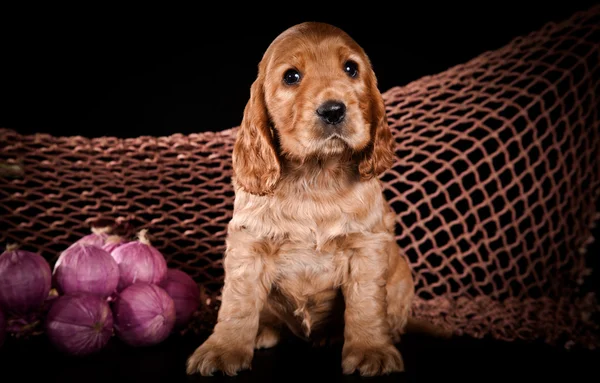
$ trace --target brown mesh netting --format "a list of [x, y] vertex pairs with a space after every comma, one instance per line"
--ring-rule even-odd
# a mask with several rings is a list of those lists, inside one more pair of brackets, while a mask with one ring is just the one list
[[[546, 342], [595, 346], [599, 339], [593, 316], [598, 308], [593, 294], [579, 289], [589, 272], [584, 253], [596, 214], [595, 203], [600, 184], [599, 79], [600, 6], [557, 25], [553, 24], [444, 72], [385, 92], [385, 98], [397, 145], [397, 160], [393, 169], [382, 176], [389, 201], [398, 214], [397, 239], [414, 268], [418, 297], [414, 307], [415, 315], [471, 336], [490, 335], [502, 340], [543, 338]], [[23, 248], [41, 252], [52, 264], [62, 250], [89, 231], [90, 224], [98, 215], [129, 221], [134, 228], [150, 227], [154, 245], [164, 253], [171, 267], [179, 267], [197, 279], [210, 299], [195, 324], [211, 329], [222, 281], [221, 261], [227, 222], [231, 218], [233, 195], [230, 185], [230, 156], [236, 132], [236, 128], [221, 132], [128, 139], [21, 135], [9, 130], [1, 130], [0, 215], [2, 245], [21, 241]]]

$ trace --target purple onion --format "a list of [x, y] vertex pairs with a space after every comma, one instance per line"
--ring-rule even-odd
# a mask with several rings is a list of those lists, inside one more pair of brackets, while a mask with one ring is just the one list
[[6, 323], [6, 319], [1, 309], [0, 312], [0, 348], [3, 345], [5, 337], [7, 324]]
[[122, 291], [114, 303], [113, 310], [115, 322], [115, 332], [122, 341], [131, 346], [137, 347], [154, 345], [162, 342], [169, 336], [174, 327], [176, 316], [174, 301], [163, 288], [153, 284], [143, 283], [137, 283], [129, 286]]
[[60, 294], [83, 293], [89, 293], [104, 298], [109, 296], [116, 291], [119, 280], [119, 268], [116, 262], [108, 252], [99, 247], [84, 243], [75, 243], [62, 252], [55, 264], [53, 276], [56, 287]]
[[116, 248], [127, 242], [124, 238], [120, 236], [112, 233], [113, 227], [107, 226], [105, 227], [92, 227], [92, 233], [85, 236], [76, 241], [74, 244], [86, 244], [98, 247], [106, 251], [110, 254]]
[[173, 300], [175, 305], [176, 317], [175, 327], [181, 327], [186, 326], [199, 306], [200, 302], [200, 294], [197, 283], [186, 273], [180, 270], [169, 268], [167, 271], [167, 275], [165, 280], [161, 286], [169, 295]]
[[140, 283], [161, 284], [166, 277], [167, 269], [166, 259], [149, 241], [146, 235], [148, 230], [144, 229], [138, 234], [138, 240], [129, 242], [116, 248], [111, 254], [118, 264], [120, 276], [118, 287], [118, 291], [121, 291], [127, 287], [135, 283]]
[[72, 355], [81, 356], [89, 355], [98, 352], [106, 346], [113, 333], [113, 316], [109, 305], [106, 300], [91, 294], [80, 293], [63, 295], [57, 298], [53, 303], [47, 315], [45, 323], [45, 331], [50, 341], [58, 350]]
[[5, 314], [18, 316], [31, 314], [40, 310], [48, 295], [51, 288], [52, 278], [52, 272], [49, 264], [41, 255], [31, 252], [17, 249], [17, 246], [9, 246], [5, 252], [0, 255], [0, 307], [4, 308]]
[[106, 227], [92, 227], [91, 230], [92, 233], [86, 235], [75, 242], [76, 243], [81, 243], [88, 244], [99, 247], [103, 246], [105, 241], [108, 236], [110, 231], [110, 227], [108, 226]]

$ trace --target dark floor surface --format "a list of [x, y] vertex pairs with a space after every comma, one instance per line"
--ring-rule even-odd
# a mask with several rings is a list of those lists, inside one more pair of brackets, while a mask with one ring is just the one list
[[199, 381], [216, 382], [277, 382], [298, 381], [309, 382], [323, 379], [327, 382], [453, 382], [527, 381], [536, 382], [565, 382], [598, 381], [597, 364], [600, 360], [600, 351], [569, 351], [540, 344], [459, 338], [452, 341], [442, 341], [419, 335], [406, 336], [399, 346], [405, 360], [406, 368], [405, 373], [375, 378], [362, 378], [357, 375], [345, 376], [341, 373], [341, 348], [312, 349], [307, 345], [290, 341], [269, 350], [256, 351], [251, 371], [246, 371], [233, 378], [216, 375], [212, 377], [187, 376], [185, 372], [185, 360], [205, 337], [196, 335], [174, 336], [158, 346], [134, 349], [123, 344], [114, 337], [104, 350], [95, 356], [81, 359], [69, 357], [56, 352], [43, 336], [28, 341], [10, 339], [0, 351], [0, 367], [3, 377], [2, 382], [25, 381], [29, 378], [37, 382], [85, 383], [102, 382], [195, 382]]

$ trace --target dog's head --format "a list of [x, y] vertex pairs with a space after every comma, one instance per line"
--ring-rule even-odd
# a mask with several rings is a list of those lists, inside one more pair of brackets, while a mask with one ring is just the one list
[[232, 160], [236, 182], [247, 192], [260, 195], [267, 194], [273, 190], [281, 175], [281, 162], [284, 157], [293, 158], [300, 161], [312, 157], [322, 158], [350, 153], [357, 162], [357, 168], [362, 179], [369, 179], [377, 176], [392, 165], [394, 153], [392, 136], [387, 123], [385, 108], [369, 58], [360, 46], [342, 30], [324, 23], [302, 23], [285, 31], [273, 41], [266, 51], [259, 65], [258, 75], [251, 88], [251, 93], [235, 143]]

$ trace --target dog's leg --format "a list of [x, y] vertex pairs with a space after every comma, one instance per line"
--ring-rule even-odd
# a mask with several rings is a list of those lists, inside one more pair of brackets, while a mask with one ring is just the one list
[[412, 301], [414, 294], [414, 282], [407, 260], [399, 254], [399, 249], [395, 241], [388, 246], [389, 272], [386, 288], [387, 292], [387, 318], [393, 343], [399, 343], [401, 335], [405, 332], [411, 311]]
[[411, 333], [414, 334], [420, 334], [441, 339], [450, 339], [453, 335], [453, 331], [433, 324], [425, 320], [416, 318], [411, 315], [413, 300], [415, 292], [414, 280], [407, 259], [400, 254], [396, 243], [390, 244], [389, 255], [389, 274], [386, 287], [387, 291], [387, 318], [393, 343], [399, 343], [403, 334]]
[[265, 349], [274, 347], [279, 343], [280, 337], [280, 327], [282, 323], [277, 316], [270, 311], [268, 307], [264, 307], [266, 308], [261, 312], [260, 319], [259, 329], [255, 344], [255, 349]]
[[372, 238], [361, 238], [358, 242], [365, 247], [355, 250], [349, 260], [349, 272], [347, 280], [342, 286], [346, 307], [344, 313], [345, 322], [342, 361], [343, 374], [350, 374], [358, 370], [362, 376], [372, 376], [404, 371], [404, 364], [400, 353], [393, 343], [390, 334], [387, 318], [386, 286], [388, 259], [389, 236], [381, 236], [374, 234]]
[[222, 296], [222, 301], [215, 327], [208, 339], [187, 359], [187, 374], [199, 373], [205, 376], [211, 376], [214, 372], [219, 370], [230, 376], [236, 375], [238, 371], [250, 369], [253, 356], [255, 341], [259, 326], [259, 315], [267, 296], [270, 287], [267, 276], [263, 269], [261, 254], [251, 250], [258, 247], [241, 240], [231, 241], [236, 244], [236, 248], [228, 248], [224, 260], [225, 279]]
[[268, 325], [264, 325], [266, 326], [261, 326], [260, 330], [256, 339], [255, 349], [266, 349], [271, 348], [277, 345], [280, 339], [280, 330], [276, 327]]

